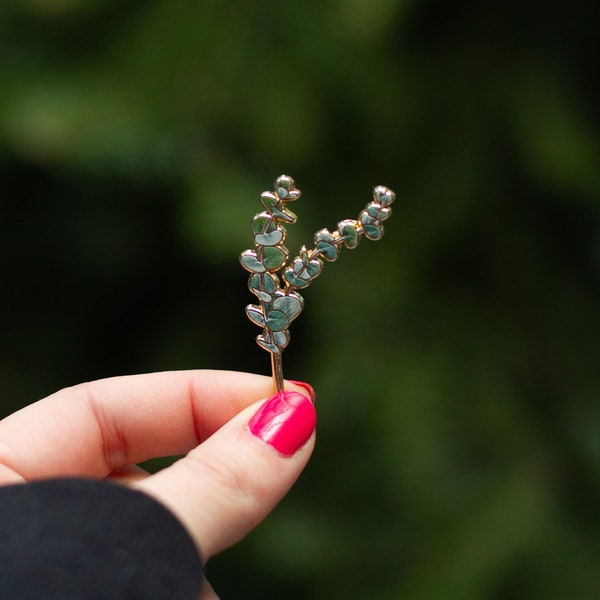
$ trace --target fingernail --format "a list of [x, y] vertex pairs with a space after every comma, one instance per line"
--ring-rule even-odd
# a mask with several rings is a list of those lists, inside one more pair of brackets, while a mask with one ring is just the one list
[[289, 380], [289, 382], [294, 384], [299, 387], [301, 387], [307, 391], [312, 402], [314, 403], [316, 397], [314, 388], [309, 384], [308, 383], [296, 380]]
[[275, 395], [265, 402], [248, 423], [248, 427], [251, 433], [273, 447], [283, 455], [290, 456], [303, 446], [310, 437], [315, 428], [316, 422], [316, 413], [313, 403], [301, 393], [284, 391]]

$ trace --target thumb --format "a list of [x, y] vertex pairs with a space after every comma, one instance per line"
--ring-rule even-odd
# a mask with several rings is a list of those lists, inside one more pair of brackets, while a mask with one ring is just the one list
[[252, 529], [267, 515], [293, 484], [306, 464], [313, 449], [316, 414], [313, 403], [303, 395], [296, 392], [287, 391], [279, 393], [265, 401], [246, 408], [185, 457], [157, 474], [135, 484], [140, 489], [153, 496], [172, 510], [184, 524], [196, 542], [205, 561], [218, 552], [238, 541]]

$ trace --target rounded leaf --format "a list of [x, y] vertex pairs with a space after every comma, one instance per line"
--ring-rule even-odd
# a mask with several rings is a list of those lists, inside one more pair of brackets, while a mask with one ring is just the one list
[[261, 246], [276, 246], [282, 243], [284, 239], [284, 235], [282, 230], [276, 230], [274, 231], [255, 235], [254, 240], [255, 244]]
[[277, 224], [273, 216], [273, 215], [268, 212], [264, 211], [254, 216], [252, 223], [252, 230], [254, 234], [254, 238], [255, 244], [262, 246], [274, 246], [283, 242], [285, 235], [285, 229]]
[[377, 202], [371, 202], [366, 206], [366, 210], [370, 216], [380, 221], [387, 219], [391, 214], [391, 209], [383, 206]]
[[288, 344], [290, 340], [290, 335], [288, 330], [284, 330], [280, 331], [274, 332], [270, 335], [275, 345], [280, 348], [285, 348]]
[[283, 199], [287, 197], [290, 191], [295, 189], [295, 184], [294, 179], [286, 175], [281, 175], [275, 180], [274, 184], [274, 188], [279, 197]]
[[286, 315], [290, 322], [299, 315], [303, 308], [303, 301], [302, 297], [293, 293], [277, 297], [273, 302], [273, 309], [283, 312]]
[[382, 223], [368, 214], [367, 210], [363, 210], [359, 216], [359, 219], [361, 223], [363, 228], [364, 234], [368, 239], [376, 241], [380, 239], [383, 235], [383, 228]]
[[337, 237], [337, 232], [334, 234], [330, 233], [328, 229], [321, 229], [315, 233], [314, 238], [316, 249], [322, 257], [329, 261], [333, 261], [336, 260], [340, 253], [341, 247], [336, 244]]
[[277, 310], [272, 310], [267, 313], [265, 322], [265, 326], [269, 329], [273, 331], [280, 331], [288, 327], [289, 323], [289, 320], [287, 316], [284, 312]]
[[263, 251], [263, 263], [267, 271], [275, 271], [281, 267], [286, 261], [288, 256], [287, 251], [284, 247], [278, 247], [265, 247]]
[[306, 272], [310, 279], [317, 277], [321, 273], [323, 264], [320, 260], [316, 259], [311, 259], [306, 266]]
[[371, 240], [376, 241], [382, 238], [384, 232], [382, 224], [374, 224], [372, 225], [364, 225], [363, 227], [364, 233], [367, 238]]
[[255, 324], [264, 328], [265, 324], [265, 320], [264, 316], [260, 307], [251, 304], [245, 307], [246, 313], [249, 319]]
[[277, 206], [279, 202], [278, 196], [272, 192], [266, 191], [261, 194], [261, 200], [267, 211], [271, 212], [273, 208]]
[[383, 186], [377, 186], [373, 191], [373, 196], [376, 201], [380, 203], [384, 206], [390, 206], [394, 202], [395, 198], [395, 193], [387, 187]]
[[269, 352], [273, 354], [279, 354], [281, 351], [279, 347], [265, 335], [262, 334], [256, 337], [256, 341], [259, 346]]
[[255, 250], [245, 250], [240, 256], [240, 262], [245, 269], [253, 273], [263, 273], [267, 270], [263, 262], [259, 259]]
[[255, 294], [263, 302], [271, 302], [273, 298], [272, 297], [274, 293], [279, 287], [279, 281], [277, 277], [270, 273], [265, 273], [261, 274], [257, 274], [251, 275], [248, 282], [248, 286], [251, 292]]
[[292, 267], [287, 268], [283, 275], [284, 280], [291, 286], [298, 289], [304, 288], [308, 286], [310, 282], [305, 280], [301, 278], [295, 273], [295, 269]]
[[353, 249], [357, 247], [360, 241], [360, 236], [359, 225], [357, 221], [348, 219], [338, 223], [338, 231], [342, 239], [345, 246], [350, 249]]

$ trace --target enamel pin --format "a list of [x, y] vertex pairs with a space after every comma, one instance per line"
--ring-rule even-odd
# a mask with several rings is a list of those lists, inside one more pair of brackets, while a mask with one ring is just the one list
[[338, 222], [336, 230], [321, 229], [314, 234], [314, 247], [310, 249], [302, 246], [298, 255], [288, 264], [289, 253], [284, 245], [286, 234], [285, 226], [297, 222], [297, 216], [287, 208], [287, 204], [298, 199], [301, 194], [291, 177], [282, 174], [275, 182], [273, 191], [262, 192], [261, 199], [265, 210], [255, 215], [252, 221], [255, 248], [243, 252], [240, 256], [241, 265], [251, 273], [248, 283], [249, 290], [258, 297], [259, 303], [246, 306], [246, 313], [250, 320], [264, 330], [256, 337], [257, 345], [270, 352], [275, 392], [283, 392], [282, 352], [290, 341], [289, 326], [303, 309], [304, 301], [298, 290], [305, 288], [322, 272], [324, 261], [332, 262], [337, 259], [343, 246], [350, 249], [357, 247], [363, 234], [368, 240], [379, 240], [384, 235], [383, 223], [391, 214], [391, 205], [395, 198], [395, 193], [383, 185], [373, 188], [373, 199], [360, 213], [357, 220], [348, 219]]

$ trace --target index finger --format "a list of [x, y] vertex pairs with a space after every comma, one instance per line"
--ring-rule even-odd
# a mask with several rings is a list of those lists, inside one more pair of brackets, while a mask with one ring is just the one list
[[117, 468], [156, 457], [185, 453], [205, 439], [245, 407], [272, 394], [272, 382], [270, 378], [253, 374], [227, 371], [195, 370], [167, 372], [111, 378], [82, 384], [62, 390], [19, 411], [0, 421], [0, 483], [41, 478], [78, 475], [104, 477]]

